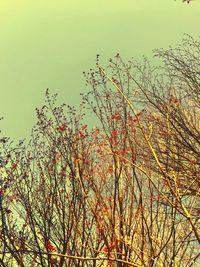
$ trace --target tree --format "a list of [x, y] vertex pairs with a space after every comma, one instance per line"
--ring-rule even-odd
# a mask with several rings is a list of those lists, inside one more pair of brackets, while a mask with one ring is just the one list
[[[29, 144], [21, 143], [14, 148], [7, 138], [1, 138], [1, 186], [0, 190], [1, 234], [1, 247], [0, 262], [2, 266], [89, 266], [115, 266], [119, 267], [136, 266], [197, 266], [199, 262], [199, 199], [199, 183], [198, 179], [199, 165], [199, 94], [198, 90], [199, 80], [199, 42], [188, 36], [180, 46], [174, 49], [157, 51], [156, 55], [164, 60], [165, 66], [153, 68], [146, 60], [141, 64], [134, 61], [124, 62], [119, 55], [111, 59], [107, 68], [101, 67], [98, 55], [95, 69], [85, 73], [86, 83], [92, 89], [88, 94], [84, 95], [78, 113], [73, 107], [56, 105], [56, 95], [51, 95], [47, 89], [45, 106], [37, 110], [38, 121], [33, 129]], [[98, 119], [98, 125], [92, 129], [83, 122], [88, 108]]]

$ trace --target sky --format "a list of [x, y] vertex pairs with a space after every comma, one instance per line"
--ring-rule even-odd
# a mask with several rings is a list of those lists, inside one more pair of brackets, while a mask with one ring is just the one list
[[195, 0], [189, 4], [183, 3], [179, 0], [59, 0], [0, 0], [0, 117], [5, 117], [0, 122], [1, 135], [10, 137], [15, 140], [29, 137], [33, 126], [36, 121], [35, 108], [44, 105], [44, 95], [46, 88], [50, 88], [50, 92], [59, 94], [59, 102], [77, 106], [80, 101], [80, 93], [85, 93], [89, 90], [86, 86], [82, 72], [94, 67], [96, 54], [101, 54], [102, 62], [107, 63], [110, 58], [119, 52], [122, 58], [128, 59], [135, 58], [139, 59], [144, 55], [148, 57], [152, 57], [152, 50], [156, 48], [167, 48], [180, 42], [185, 32], [196, 38], [199, 38], [200, 15], [200, 0]]

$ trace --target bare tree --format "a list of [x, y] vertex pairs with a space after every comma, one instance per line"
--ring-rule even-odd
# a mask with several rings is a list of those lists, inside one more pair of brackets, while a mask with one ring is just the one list
[[[100, 64], [98, 55], [96, 68], [85, 74], [87, 84], [91, 90], [88, 94], [84, 95], [78, 113], [73, 107], [56, 105], [56, 95], [50, 95], [47, 89], [45, 106], [37, 110], [38, 121], [33, 129], [30, 142], [26, 145], [22, 142], [16, 147], [5, 138], [1, 138], [0, 225], [1, 229], [0, 242], [0, 266], [91, 266], [95, 267], [112, 266], [122, 267], [135, 266], [199, 266], [199, 178], [199, 94], [198, 90], [199, 80], [199, 43], [188, 36], [178, 48], [158, 51], [155, 53], [165, 61], [162, 67], [151, 67], [147, 61], [141, 64], [134, 61], [124, 62], [119, 55], [110, 60], [108, 67], [103, 68]], [[84, 123], [84, 114], [88, 108], [99, 121], [92, 129]]]

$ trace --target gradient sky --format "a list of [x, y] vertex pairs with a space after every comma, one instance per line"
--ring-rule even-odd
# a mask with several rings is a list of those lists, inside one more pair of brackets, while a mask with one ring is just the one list
[[4, 115], [4, 120], [0, 122], [0, 127], [3, 136], [9, 136], [15, 139], [28, 137], [35, 120], [35, 108], [44, 104], [44, 93], [46, 88], [50, 88], [52, 93], [58, 93], [60, 102], [76, 105], [80, 100], [79, 92], [87, 92], [82, 72], [94, 66], [96, 54], [99, 53], [104, 63], [118, 52], [126, 59], [133, 57], [139, 58], [143, 55], [151, 56], [151, 51], [155, 48], [166, 48], [170, 45], [174, 45], [180, 42], [184, 33], [188, 33], [195, 37], [199, 37], [200, 17], [200, 0], [196, 0], [190, 4], [185, 4], [178, 0], [55, 0], [0, 0], [0, 117]]

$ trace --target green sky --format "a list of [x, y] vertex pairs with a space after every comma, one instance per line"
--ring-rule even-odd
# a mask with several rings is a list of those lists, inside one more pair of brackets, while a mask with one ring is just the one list
[[189, 33], [195, 37], [199, 37], [200, 15], [200, 0], [196, 0], [190, 4], [184, 4], [179, 0], [123, 0], [0, 0], [0, 116], [6, 117], [0, 124], [3, 135], [10, 136], [15, 139], [27, 137], [35, 120], [35, 107], [41, 106], [44, 102], [44, 92], [47, 87], [53, 92], [59, 93], [59, 100], [73, 105], [79, 102], [79, 94], [88, 90], [85, 86], [82, 72], [94, 66], [96, 53], [100, 54], [104, 62], [118, 52], [125, 58], [135, 57], [139, 58], [143, 55], [150, 56], [153, 48], [166, 48], [181, 41], [184, 33]]

